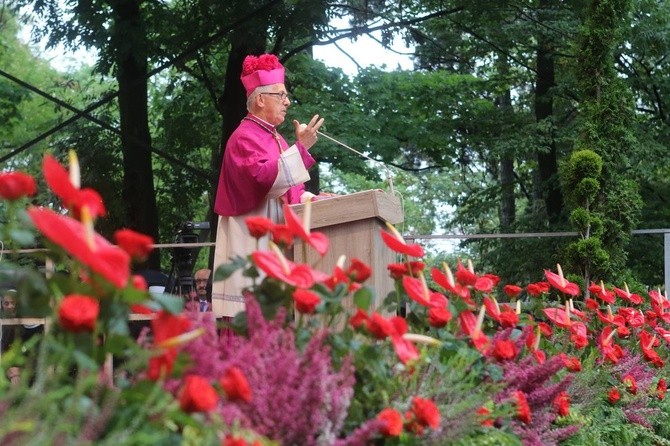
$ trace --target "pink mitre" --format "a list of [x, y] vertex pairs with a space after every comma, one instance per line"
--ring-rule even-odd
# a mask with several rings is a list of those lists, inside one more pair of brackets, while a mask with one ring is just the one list
[[247, 56], [243, 62], [241, 80], [245, 88], [247, 97], [252, 93], [254, 89], [260, 86], [284, 83], [284, 68], [281, 64], [276, 56], [271, 54], [264, 54], [258, 57], [251, 55]]

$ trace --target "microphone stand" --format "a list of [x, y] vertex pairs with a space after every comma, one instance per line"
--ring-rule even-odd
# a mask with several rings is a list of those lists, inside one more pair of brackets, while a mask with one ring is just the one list
[[322, 136], [360, 156], [383, 166], [386, 171], [390, 189], [390, 193], [395, 196], [394, 190], [391, 173], [389, 168], [382, 162], [378, 160], [372, 158], [343, 143], [328, 135], [322, 132], [317, 130], [317, 134]]

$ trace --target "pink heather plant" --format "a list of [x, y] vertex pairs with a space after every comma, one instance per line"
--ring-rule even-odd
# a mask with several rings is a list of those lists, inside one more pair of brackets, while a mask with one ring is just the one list
[[[218, 380], [228, 368], [235, 366], [240, 369], [248, 381], [252, 395], [250, 402], [222, 400], [218, 409], [226, 423], [252, 429], [256, 432], [282, 444], [298, 444], [306, 446], [320, 444], [334, 444], [340, 435], [352, 396], [355, 382], [353, 366], [349, 358], [345, 357], [338, 371], [331, 362], [330, 347], [324, 342], [328, 332], [324, 330], [312, 336], [303, 351], [297, 350], [293, 328], [285, 324], [285, 310], [281, 309], [273, 320], [268, 321], [263, 317], [259, 303], [250, 295], [247, 300], [246, 311], [248, 326], [248, 337], [231, 333], [218, 343], [213, 321], [204, 317], [195, 322], [207, 331], [204, 335], [185, 346], [184, 350], [193, 361], [191, 371], [214, 381]], [[360, 438], [377, 432], [368, 427], [354, 434]]]

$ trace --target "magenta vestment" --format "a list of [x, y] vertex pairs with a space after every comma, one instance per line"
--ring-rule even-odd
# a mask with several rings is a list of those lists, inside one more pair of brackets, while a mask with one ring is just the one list
[[[277, 140], [274, 135], [276, 134], [283, 151], [289, 147], [283, 137], [277, 133], [275, 128], [253, 116], [249, 114], [233, 133], [227, 142], [219, 179], [214, 210], [218, 215], [227, 216], [243, 215], [256, 208], [266, 197], [277, 177], [280, 152]], [[284, 196], [284, 200], [290, 204], [300, 203], [300, 196], [305, 190], [303, 183], [289, 189]], [[304, 163], [305, 168], [309, 169], [316, 162], [300, 142], [296, 142], [296, 146]]]

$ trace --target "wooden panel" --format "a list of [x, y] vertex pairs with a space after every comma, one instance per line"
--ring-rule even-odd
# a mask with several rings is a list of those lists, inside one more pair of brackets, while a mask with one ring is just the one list
[[[319, 228], [371, 218], [378, 218], [392, 224], [397, 224], [403, 222], [403, 214], [400, 199], [381, 190], [370, 190], [352, 194], [339, 196], [321, 200], [311, 203], [311, 228]], [[292, 208], [299, 216], [303, 215], [305, 205], [293, 205]]]
[[[328, 274], [332, 273], [337, 261], [341, 255], [345, 255], [347, 259], [346, 266], [355, 257], [372, 267], [372, 275], [365, 284], [373, 288], [375, 297], [374, 308], [379, 307], [389, 292], [393, 291], [394, 283], [387, 272], [387, 265], [396, 261], [395, 253], [384, 245], [379, 232], [382, 221], [376, 218], [368, 218], [362, 220], [325, 227], [320, 229], [330, 239], [330, 247], [323, 259], [312, 248], [297, 239], [294, 248], [294, 260], [299, 263], [306, 263]], [[353, 309], [353, 302], [345, 302], [344, 306], [348, 309]]]

